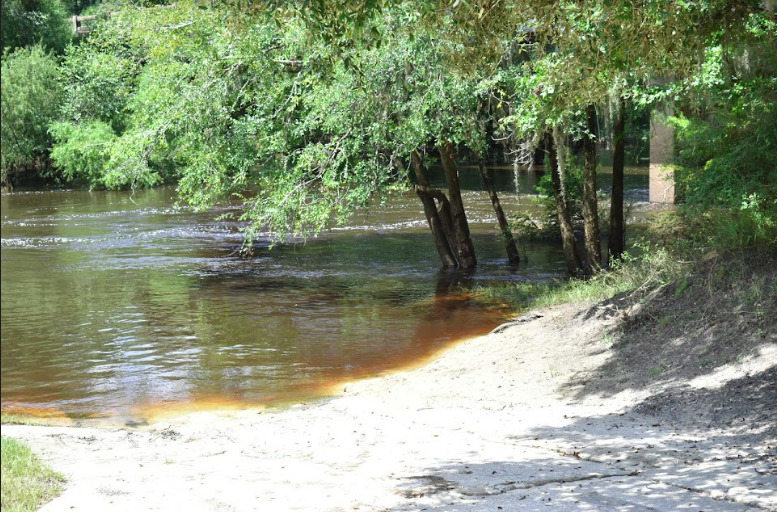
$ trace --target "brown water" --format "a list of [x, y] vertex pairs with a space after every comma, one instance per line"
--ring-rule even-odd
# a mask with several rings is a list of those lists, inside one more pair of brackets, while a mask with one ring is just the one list
[[[539, 245], [526, 248], [527, 264], [508, 270], [486, 194], [474, 190], [464, 193], [480, 264], [472, 276], [442, 272], [417, 198], [411, 193], [394, 195], [386, 204], [356, 215], [348, 225], [311, 240], [270, 248], [260, 242], [253, 258], [244, 260], [232, 254], [242, 241], [236, 223], [214, 221], [223, 210], [200, 213], [174, 208], [174, 190], [164, 188], [136, 193], [72, 191], [18, 192], [2, 195], [2, 409], [4, 413], [118, 421], [138, 421], [164, 413], [198, 408], [270, 404], [318, 396], [335, 383], [378, 374], [423, 360], [460, 339], [487, 332], [505, 318], [506, 308], [472, 301], [468, 292], [472, 286], [506, 280], [541, 280], [559, 276], [564, 263], [558, 249]], [[496, 171], [506, 209], [516, 211], [534, 208], [525, 192], [532, 189], [534, 177]]]

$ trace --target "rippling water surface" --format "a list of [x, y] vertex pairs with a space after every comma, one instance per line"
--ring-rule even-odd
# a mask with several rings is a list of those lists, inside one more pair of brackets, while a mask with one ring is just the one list
[[[488, 200], [484, 193], [470, 190], [465, 196], [480, 264], [476, 273], [466, 276], [442, 272], [417, 197], [400, 193], [383, 204], [355, 216], [349, 224], [311, 240], [270, 248], [260, 242], [252, 259], [242, 259], [232, 254], [242, 241], [236, 223], [213, 220], [227, 210], [196, 213], [175, 207], [174, 190], [164, 188], [136, 193], [71, 191], [19, 192], [2, 195], [2, 409], [8, 413], [93, 418], [142, 419], [156, 414], [203, 406], [247, 406], [301, 399], [322, 393], [331, 384], [388, 371], [428, 357], [458, 339], [486, 332], [504, 319], [505, 309], [474, 303], [466, 292], [470, 286], [493, 281], [550, 279], [563, 268], [560, 251], [543, 245], [527, 248], [528, 262], [513, 270], [507, 269]], [[534, 208], [527, 194], [534, 184], [531, 175], [515, 181], [511, 172], [497, 176], [507, 210]]]

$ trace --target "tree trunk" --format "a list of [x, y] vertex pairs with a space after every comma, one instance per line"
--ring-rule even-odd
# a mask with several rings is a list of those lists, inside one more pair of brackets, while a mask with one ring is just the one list
[[485, 186], [488, 193], [497, 218], [504, 241], [509, 264], [514, 266], [520, 262], [519, 252], [514, 238], [509, 226], [507, 219], [500, 204], [498, 196], [491, 180], [488, 175], [485, 165], [484, 159], [481, 157], [479, 161], [479, 169]]
[[545, 135], [545, 146], [548, 153], [548, 168], [551, 173], [552, 182], [555, 199], [557, 213], [561, 234], [563, 251], [568, 272], [571, 275], [577, 275], [582, 266], [580, 259], [577, 252], [576, 241], [571, 221], [563, 188], [563, 170], [559, 164], [558, 159], [556, 145], [552, 132], [548, 130]]
[[608, 249], [611, 265], [614, 260], [621, 259], [625, 248], [624, 194], [625, 136], [625, 100], [620, 98], [614, 125], [614, 149], [612, 175], [612, 189]]
[[454, 156], [452, 146], [448, 141], [439, 145], [439, 151], [447, 182], [452, 224], [454, 235], [454, 251], [462, 268], [472, 268], [476, 266], [476, 260], [474, 246], [471, 239], [466, 215], [461, 196], [459, 180], [459, 173]]
[[595, 106], [591, 104], [586, 108], [587, 126], [588, 132], [584, 138], [583, 200], [582, 204], [584, 223], [585, 245], [587, 257], [585, 269], [587, 273], [592, 274], [600, 271], [601, 259], [600, 234], [598, 220], [598, 212], [596, 178], [596, 127], [597, 123]]
[[[419, 184], [415, 189], [423, 205], [425, 214], [431, 231], [434, 237], [436, 249], [444, 267], [449, 268], [457, 267], [458, 265], [450, 246], [448, 236], [445, 235], [447, 231], [438, 211], [433, 195], [430, 191], [429, 182], [420, 156], [416, 150], [411, 153], [411, 159]], [[447, 200], [442, 205], [443, 211], [449, 216], [445, 209], [450, 209]]]

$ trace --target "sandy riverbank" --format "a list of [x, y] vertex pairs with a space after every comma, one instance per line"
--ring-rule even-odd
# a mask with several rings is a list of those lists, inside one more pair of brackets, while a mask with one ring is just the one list
[[[563, 306], [498, 332], [463, 343], [421, 368], [343, 386], [341, 393], [328, 399], [283, 410], [198, 413], [144, 427], [87, 428], [2, 425], [2, 434], [24, 440], [70, 480], [65, 493], [42, 509], [47, 511], [148, 510], [215, 511], [604, 510], [777, 510], [777, 341], [770, 333], [735, 361], [696, 366], [666, 375], [628, 352], [618, 340], [617, 326], [624, 313], [608, 314], [607, 308]], [[650, 355], [652, 339], [640, 353]]]

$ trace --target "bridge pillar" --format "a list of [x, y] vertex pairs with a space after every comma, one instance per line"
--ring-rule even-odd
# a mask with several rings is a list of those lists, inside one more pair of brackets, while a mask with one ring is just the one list
[[674, 203], [676, 198], [675, 193], [675, 179], [674, 170], [672, 166], [674, 150], [674, 128], [669, 124], [667, 117], [673, 115], [673, 109], [671, 105], [665, 104], [655, 109], [651, 114], [650, 127], [650, 154], [649, 177], [649, 202], [654, 203]]

